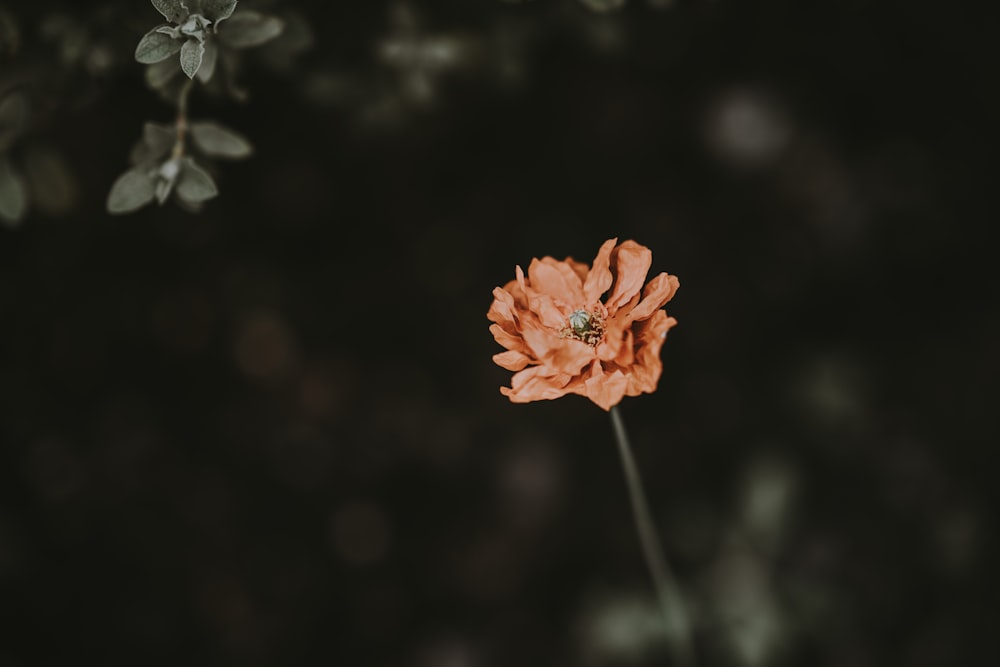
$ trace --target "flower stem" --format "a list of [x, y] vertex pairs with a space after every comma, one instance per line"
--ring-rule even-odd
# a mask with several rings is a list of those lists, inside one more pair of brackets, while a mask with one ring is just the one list
[[613, 406], [610, 411], [614, 433], [622, 460], [623, 469], [628, 488], [637, 530], [644, 556], [655, 586], [664, 620], [668, 644], [672, 655], [671, 664], [675, 667], [694, 667], [694, 656], [689, 619], [681, 595], [679, 587], [665, 558], [657, 531], [650, 512], [636, 462], [632, 454], [626, 430], [618, 406]]

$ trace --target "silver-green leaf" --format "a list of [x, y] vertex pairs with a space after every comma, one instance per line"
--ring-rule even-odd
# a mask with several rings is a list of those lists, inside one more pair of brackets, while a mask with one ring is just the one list
[[202, 0], [202, 14], [207, 18], [213, 21], [217, 25], [222, 21], [229, 18], [232, 14], [237, 4], [237, 0]]
[[180, 62], [182, 71], [190, 78], [193, 78], [202, 64], [205, 48], [201, 42], [195, 39], [190, 39], [185, 42], [180, 50]]
[[22, 179], [12, 167], [5, 156], [0, 155], [0, 218], [12, 226], [20, 222], [26, 212], [28, 201], [26, 188]]
[[153, 180], [145, 168], [136, 168], [125, 172], [113, 184], [108, 197], [106, 206], [108, 211], [113, 214], [120, 214], [129, 213], [139, 209], [152, 201], [155, 193]]
[[148, 122], [144, 125], [142, 139], [135, 144], [130, 154], [130, 164], [149, 166], [161, 162], [174, 146], [176, 133], [173, 126]]
[[173, 180], [166, 180], [161, 178], [156, 181], [155, 188], [155, 198], [158, 204], [163, 205], [169, 197], [170, 193], [171, 193], [175, 183]]
[[70, 166], [61, 153], [50, 147], [37, 145], [31, 147], [25, 152], [23, 164], [25, 177], [30, 190], [32, 203], [38, 210], [50, 215], [61, 215], [71, 211], [78, 198], [78, 185]]
[[181, 173], [176, 188], [177, 196], [190, 203], [198, 203], [213, 198], [218, 194], [218, 190], [212, 178], [208, 173], [189, 158], [185, 158], [181, 169]]
[[160, 89], [167, 85], [180, 71], [179, 64], [176, 59], [170, 59], [151, 65], [146, 68], [145, 77], [147, 84], [154, 89]]
[[151, 122], [146, 122], [143, 128], [143, 140], [148, 147], [154, 152], [161, 155], [166, 153], [172, 146], [175, 140], [176, 132], [173, 125], [160, 124]]
[[183, 19], [187, 17], [189, 13], [182, 0], [151, 0], [153, 6], [168, 20], [175, 23], [181, 23]]
[[140, 63], [147, 64], [154, 64], [164, 60], [181, 50], [181, 43], [167, 35], [155, 30], [145, 34], [137, 46], [135, 53], [135, 60]]
[[214, 122], [195, 122], [190, 125], [191, 136], [195, 145], [206, 155], [212, 157], [234, 159], [241, 159], [250, 156], [252, 152], [252, 146], [248, 140], [241, 135]]
[[197, 72], [198, 79], [203, 83], [208, 83], [213, 75], [215, 70], [219, 52], [218, 47], [214, 40], [205, 42], [204, 47], [205, 47], [201, 65]]
[[257, 46], [265, 43], [280, 35], [284, 26], [282, 21], [276, 17], [266, 16], [254, 11], [246, 10], [235, 14], [219, 28], [219, 38], [228, 46], [239, 49]]

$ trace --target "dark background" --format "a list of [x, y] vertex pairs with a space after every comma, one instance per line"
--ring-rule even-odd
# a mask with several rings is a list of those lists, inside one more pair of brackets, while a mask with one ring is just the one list
[[[570, 0], [412, 2], [409, 15], [382, 2], [336, 3], [291, 0], [257, 5], [308, 26], [313, 43], [284, 66], [250, 53], [242, 78], [251, 98], [243, 104], [194, 92], [191, 117], [216, 119], [250, 137], [256, 155], [216, 171], [221, 195], [195, 215], [170, 204], [119, 217], [104, 213], [104, 201], [145, 121], [170, 122], [173, 109], [146, 87], [130, 53], [159, 17], [146, 3], [3, 3], [20, 27], [20, 44], [0, 61], [3, 85], [28, 75], [37, 110], [27, 139], [60, 151], [73, 176], [68, 203], [51, 211], [38, 195], [21, 225], [0, 230], [0, 663], [13, 667], [91, 662], [104, 665], [348, 665], [461, 667], [668, 664], [606, 413], [580, 397], [513, 406], [497, 392], [511, 374], [495, 366], [486, 316], [492, 290], [537, 256], [590, 260], [606, 238], [635, 239], [653, 250], [653, 269], [680, 276], [659, 390], [621, 404], [653, 508], [694, 620], [700, 665], [973, 665], [996, 661], [996, 589], [993, 575], [998, 322], [989, 206], [994, 187], [995, 69], [987, 22], [956, 6], [933, 2], [642, 2], [602, 15]], [[111, 60], [100, 68], [64, 56], [41, 28], [57, 12], [85, 31], [84, 55], [102, 47]], [[457, 54], [430, 68], [385, 59], [382, 44], [410, 24], [417, 43]]]

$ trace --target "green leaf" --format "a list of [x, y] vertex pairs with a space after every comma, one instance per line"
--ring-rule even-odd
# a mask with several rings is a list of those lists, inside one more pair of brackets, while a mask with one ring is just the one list
[[252, 146], [248, 140], [239, 134], [214, 122], [195, 122], [190, 125], [191, 136], [196, 146], [207, 156], [232, 159], [240, 159], [248, 157], [252, 152]]
[[165, 203], [173, 189], [175, 182], [174, 180], [157, 179], [155, 186], [155, 198], [158, 204], [162, 205]]
[[203, 83], [208, 83], [214, 73], [219, 52], [218, 47], [214, 40], [205, 43], [204, 53], [201, 65], [197, 72], [198, 79]]
[[294, 66], [297, 58], [314, 44], [315, 38], [308, 22], [298, 12], [290, 11], [282, 17], [283, 23], [283, 28], [279, 37], [263, 46], [260, 55], [263, 65], [277, 72], [289, 72]]
[[24, 170], [34, 204], [39, 210], [49, 215], [60, 215], [69, 212], [76, 203], [79, 188], [69, 165], [62, 154], [51, 148], [43, 146], [33, 146], [24, 154]]
[[172, 148], [176, 134], [175, 126], [171, 125], [159, 124], [151, 122], [147, 122], [144, 126], [143, 131], [143, 142], [154, 152], [163, 155]]
[[210, 175], [190, 158], [185, 158], [181, 169], [181, 173], [176, 188], [177, 196], [190, 203], [198, 203], [215, 197], [218, 193], [217, 187]]
[[19, 92], [13, 92], [0, 100], [0, 151], [6, 150], [14, 143], [26, 125], [30, 114], [29, 104], [25, 95]]
[[179, 26], [174, 26], [167, 24], [163, 24], [151, 31], [152, 32], [161, 33], [175, 39], [181, 39], [182, 33]]
[[169, 21], [179, 24], [187, 17], [189, 13], [181, 0], [151, 0], [153, 6]]
[[181, 49], [180, 62], [182, 71], [190, 78], [194, 77], [201, 65], [205, 50], [204, 44], [195, 39], [190, 39], [183, 44]]
[[0, 154], [0, 218], [13, 226], [20, 222], [26, 212], [28, 202], [26, 189], [22, 179], [14, 170], [8, 159]]
[[235, 14], [219, 28], [219, 38], [227, 45], [233, 48], [247, 48], [263, 44], [280, 35], [284, 26], [282, 21], [275, 17], [265, 16], [255, 11], [247, 10]]
[[207, 18], [213, 21], [216, 25], [231, 16], [237, 4], [237, 0], [202, 0], [202, 14]]
[[180, 160], [176, 158], [172, 158], [162, 163], [159, 167], [156, 180], [155, 189], [155, 198], [160, 205], [164, 204], [177, 182], [182, 170], [182, 164]]
[[160, 89], [167, 85], [180, 71], [180, 66], [178, 61], [174, 59], [169, 59], [153, 64], [147, 67], [145, 74], [146, 81], [149, 86], [154, 89]]
[[135, 61], [145, 64], [153, 64], [164, 60], [181, 50], [180, 42], [163, 33], [153, 30], [145, 35], [138, 44], [135, 53]]
[[154, 182], [145, 168], [136, 168], [125, 172], [113, 184], [108, 197], [106, 206], [109, 213], [120, 214], [132, 212], [144, 206], [152, 201], [154, 196]]
[[175, 130], [173, 125], [165, 125], [148, 122], [144, 126], [142, 139], [133, 146], [129, 159], [132, 165], [152, 166], [161, 162], [167, 155], [173, 147], [175, 139]]

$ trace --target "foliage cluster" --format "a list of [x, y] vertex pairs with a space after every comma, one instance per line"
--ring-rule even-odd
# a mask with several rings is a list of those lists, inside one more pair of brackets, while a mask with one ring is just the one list
[[[128, 168], [114, 180], [104, 204], [111, 214], [132, 213], [150, 204], [171, 201], [193, 213], [218, 194], [218, 161], [246, 159], [254, 152], [249, 139], [217, 119], [189, 116], [190, 99], [198, 95], [245, 103], [250, 95], [239, 83], [251, 49], [267, 55], [257, 61], [285, 72], [297, 56], [312, 44], [311, 24], [294, 11], [269, 0], [149, 0], [162, 19], [135, 42], [133, 4], [109, 2], [77, 12], [18, 8], [17, 14], [0, 4], [0, 223], [16, 227], [33, 207], [49, 215], [72, 211], [80, 197], [73, 163], [47, 138], [53, 128], [66, 123], [66, 112], [94, 102], [114, 74], [128, 75], [136, 62], [145, 66], [144, 83], [175, 110], [170, 122], [146, 121], [130, 154]], [[356, 76], [336, 67], [300, 76], [304, 102], [336, 108], [348, 102], [356, 106], [361, 123], [392, 124], [403, 108], [430, 109], [439, 80], [474, 62], [482, 65], [483, 45], [490, 49], [500, 76], [517, 78], [525, 40], [535, 33], [521, 18], [504, 24], [495, 36], [426, 31], [413, 8], [403, 1], [389, 5], [389, 30], [375, 45], [375, 55], [384, 77]], [[545, 11], [560, 21], [567, 20], [566, 8], [584, 9], [584, 14], [605, 15], [625, 7], [625, 0], [569, 0], [561, 5], [546, 6]], [[42, 53], [25, 54], [41, 35]], [[499, 0], [513, 4], [540, 5], [529, 0]], [[669, 4], [669, 0], [646, 0], [650, 7]], [[130, 42], [134, 58], [126, 58]]]
[[162, 205], [173, 196], [180, 205], [194, 211], [219, 193], [212, 173], [212, 159], [243, 159], [252, 153], [251, 143], [240, 134], [212, 120], [190, 121], [188, 114], [188, 100], [194, 84], [210, 85], [221, 77], [224, 90], [238, 99], [246, 97], [234, 83], [242, 50], [261, 45], [278, 37], [284, 28], [281, 19], [251, 10], [237, 10], [238, 0], [151, 0], [154, 6], [168, 21], [153, 28], [142, 37], [135, 50], [135, 61], [147, 65], [146, 83], [163, 97], [176, 103], [177, 115], [172, 126], [148, 122], [130, 156], [132, 167], [114, 181], [107, 199], [107, 210], [112, 213], [130, 213], [154, 201]]

